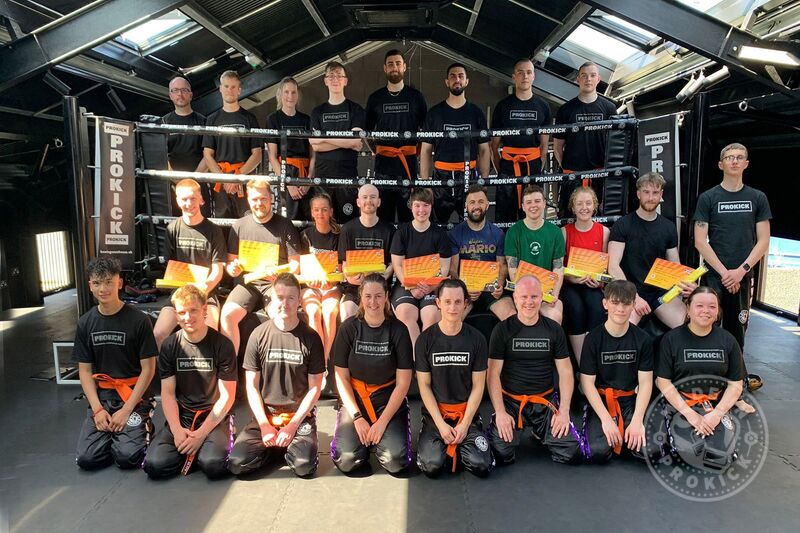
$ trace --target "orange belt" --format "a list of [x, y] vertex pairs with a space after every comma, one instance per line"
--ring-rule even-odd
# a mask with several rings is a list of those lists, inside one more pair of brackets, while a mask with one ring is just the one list
[[[204, 413], [209, 412], [211, 408], [202, 409], [198, 410], [193, 410], [184, 406], [180, 406], [187, 410], [194, 412], [194, 416], [189, 430], [193, 432], [196, 428], [196, 424], [199, 417]], [[181, 471], [181, 475], [188, 475], [190, 469], [192, 465], [196, 455], [189, 455], [187, 458]]]
[[540, 404], [548, 407], [553, 413], [557, 412], [556, 408], [550, 401], [545, 398], [545, 396], [555, 391], [552, 388], [540, 394], [526, 395], [515, 395], [503, 390], [502, 393], [520, 404], [518, 415], [517, 429], [523, 429], [522, 415], [525, 404], [530, 403]]
[[[530, 162], [541, 158], [541, 151], [539, 147], [530, 147], [526, 148], [516, 147], [508, 147], [504, 146], [501, 155], [504, 160], [513, 161], [514, 175], [518, 177], [522, 176], [521, 171], [520, 163], [523, 162], [527, 165], [527, 175], [530, 175]], [[518, 206], [521, 206], [522, 198], [522, 184], [517, 184]]]
[[[454, 162], [434, 161], [434, 167], [438, 170], [450, 172], [463, 172], [464, 168], [464, 162]], [[472, 159], [469, 163], [469, 168], [473, 170], [476, 166], [476, 161]]]
[[[617, 425], [621, 434], [624, 439], [624, 422], [622, 412], [617, 398], [633, 396], [636, 392], [633, 390], [627, 391], [608, 387], [597, 389], [599, 393], [605, 395], [605, 402], [609, 413], [612, 418], [617, 417]], [[621, 443], [614, 447], [614, 451], [617, 455], [621, 454]]]
[[[303, 178], [308, 176], [307, 168], [308, 169], [310, 165], [310, 158], [294, 157], [286, 157], [286, 164], [294, 167], [298, 169], [298, 177]], [[281, 160], [279, 157], [279, 163]]]
[[[453, 420], [457, 426], [463, 419], [467, 408], [467, 402], [456, 404], [449, 404], [438, 402], [438, 407], [442, 416], [446, 420]], [[452, 461], [452, 471], [456, 472], [456, 451], [458, 444], [454, 443], [447, 446], [446, 455], [450, 457]]]
[[370, 398], [372, 394], [379, 390], [389, 387], [395, 384], [396, 380], [392, 380], [389, 382], [379, 385], [371, 385], [359, 379], [351, 377], [350, 382], [354, 392], [358, 395], [367, 412], [368, 420], [369, 424], [374, 424], [378, 418], [375, 410]]
[[378, 145], [376, 148], [376, 155], [379, 155], [387, 157], [395, 157], [399, 158], [406, 172], [409, 179], [412, 179], [410, 168], [407, 161], [406, 156], [413, 156], [417, 155], [417, 149], [415, 145], [408, 145], [399, 147], [384, 146]]
[[92, 378], [98, 382], [98, 386], [102, 389], [114, 389], [123, 401], [126, 403], [133, 393], [131, 386], [135, 386], [138, 381], [138, 376], [127, 378], [114, 378], [105, 374], [93, 374]]
[[[690, 407], [700, 404], [705, 404], [713, 400], [717, 400], [719, 396], [719, 392], [712, 394], [706, 394], [683, 392], [679, 393], [685, 398], [686, 404]], [[705, 405], [702, 405], [707, 412], [711, 410]]]
[[[217, 162], [221, 172], [225, 173], [236, 174], [240, 174], [240, 170], [244, 165], [244, 163]], [[216, 192], [221, 192], [223, 183], [216, 183], [213, 190]], [[241, 189], [241, 185], [239, 185], [238, 197], [245, 197]]]

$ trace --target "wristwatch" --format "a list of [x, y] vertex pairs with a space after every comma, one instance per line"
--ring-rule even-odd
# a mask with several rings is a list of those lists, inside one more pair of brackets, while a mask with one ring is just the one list
[[362, 414], [360, 412], [356, 412], [353, 416], [353, 422], [354, 422], [359, 419], [363, 418]]
[[742, 268], [746, 273], [750, 271], [752, 267], [746, 262], [744, 262], [741, 266]]

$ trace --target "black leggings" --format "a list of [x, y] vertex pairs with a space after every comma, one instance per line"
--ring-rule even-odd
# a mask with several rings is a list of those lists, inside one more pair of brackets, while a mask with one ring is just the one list
[[564, 307], [563, 316], [563, 327], [566, 335], [579, 335], [587, 332], [604, 323], [606, 319], [606, 313], [602, 305], [603, 294], [600, 288], [591, 288], [582, 284], [575, 284], [564, 281], [560, 295]]

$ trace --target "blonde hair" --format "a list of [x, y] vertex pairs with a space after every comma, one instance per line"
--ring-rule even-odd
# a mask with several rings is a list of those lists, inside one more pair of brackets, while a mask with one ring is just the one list
[[175, 184], [175, 189], [184, 188], [188, 188], [194, 191], [199, 192], [201, 189], [200, 184], [195, 180], [190, 178], [186, 178], [179, 181]]
[[294, 84], [297, 89], [298, 95], [298, 104], [301, 96], [301, 92], [299, 84], [293, 77], [289, 76], [282, 78], [277, 87], [276, 99], [277, 103], [277, 110], [282, 110], [282, 104], [281, 97], [283, 89], [286, 84], [290, 83]]
[[575, 203], [579, 194], [588, 194], [591, 196], [593, 203], [593, 215], [597, 212], [599, 205], [599, 201], [597, 196], [594, 190], [590, 187], [577, 187], [571, 194], [569, 198], [568, 205], [569, 209], [575, 214]]
[[741, 150], [745, 152], [745, 157], [746, 159], [749, 155], [747, 148], [743, 144], [739, 143], [730, 143], [723, 148], [720, 153], [720, 161], [722, 161], [728, 151], [735, 150]]
[[178, 303], [186, 304], [188, 302], [193, 300], [201, 306], [207, 304], [207, 298], [205, 293], [195, 285], [188, 284], [177, 289], [172, 295], [170, 299], [174, 307]]
[[259, 178], [260, 179], [252, 179], [247, 182], [246, 187], [248, 190], [255, 189], [267, 189], [271, 196], [272, 192], [271, 186], [268, 180]]

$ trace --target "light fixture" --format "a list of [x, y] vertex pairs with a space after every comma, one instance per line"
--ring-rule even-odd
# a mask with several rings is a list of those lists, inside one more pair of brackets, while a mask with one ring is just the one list
[[71, 87], [69, 86], [49, 71], [43, 76], [43, 81], [54, 90], [63, 96], [69, 95], [71, 91]]
[[244, 56], [245, 61], [254, 69], [262, 67], [266, 64], [264, 62], [258, 55], [247, 52]]
[[730, 72], [728, 66], [724, 66], [717, 71], [704, 78], [702, 82], [702, 87], [705, 88], [720, 82], [730, 77]]
[[109, 87], [109, 88], [106, 94], [108, 98], [117, 112], [121, 114], [125, 112], [127, 108], [126, 107], [117, 93], [113, 87]]
[[744, 60], [756, 61], [768, 64], [795, 67], [800, 67], [800, 59], [793, 53], [787, 50], [776, 49], [758, 46], [742, 45], [738, 51], [738, 58]]
[[192, 67], [184, 69], [185, 68], [180, 68], [181, 73], [185, 75], [189, 75], [214, 66], [217, 64], [216, 60], [212, 58], [212, 59]]
[[682, 102], [692, 99], [702, 86], [705, 77], [701, 71], [697, 76], [693, 76], [683, 88], [676, 96], [676, 100]]
[[627, 107], [626, 103], [622, 103], [616, 110], [616, 115], [621, 115], [626, 113], [627, 111]]
[[626, 102], [627, 114], [631, 116], [635, 116], [635, 110], [634, 105], [633, 98], [632, 98]]

